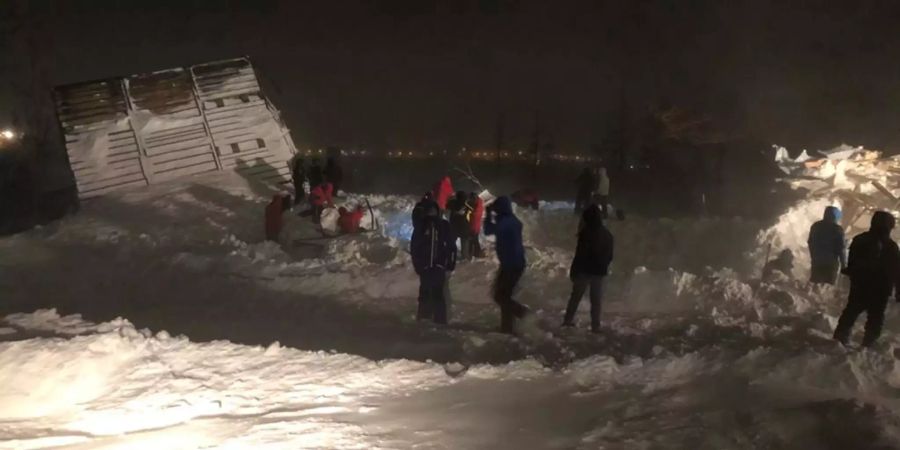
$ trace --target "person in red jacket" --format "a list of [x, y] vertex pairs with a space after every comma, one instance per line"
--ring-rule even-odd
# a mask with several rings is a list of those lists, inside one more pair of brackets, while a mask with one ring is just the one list
[[312, 189], [310, 193], [310, 202], [313, 208], [313, 219], [318, 222], [324, 209], [333, 206], [333, 187], [331, 183], [327, 182], [323, 182]]
[[470, 248], [468, 254], [472, 258], [480, 258], [484, 256], [479, 240], [485, 209], [484, 200], [474, 192], [471, 192], [469, 198], [470, 204], [474, 205], [470, 222], [471, 237], [469, 241]]
[[290, 196], [280, 193], [274, 195], [271, 202], [265, 207], [265, 234], [267, 240], [278, 241], [279, 235], [283, 226], [282, 216], [285, 210], [289, 209], [290, 205]]
[[362, 207], [358, 206], [353, 212], [349, 211], [343, 207], [339, 208], [340, 217], [338, 221], [338, 224], [343, 234], [354, 234], [359, 232], [360, 224], [365, 212]]
[[452, 186], [450, 177], [445, 175], [434, 187], [433, 192], [435, 201], [442, 212], [446, 210], [448, 200], [454, 196], [454, 190]]

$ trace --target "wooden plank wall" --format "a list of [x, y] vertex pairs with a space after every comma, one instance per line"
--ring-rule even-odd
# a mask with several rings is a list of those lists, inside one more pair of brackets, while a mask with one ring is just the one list
[[261, 91], [254, 68], [248, 59], [240, 58], [188, 67], [59, 87], [55, 89], [58, 115], [66, 140], [67, 150], [81, 198], [89, 198], [119, 189], [146, 185], [217, 170], [234, 170], [245, 176], [272, 183], [286, 183], [290, 176], [287, 162], [293, 153], [293, 144], [286, 129]]

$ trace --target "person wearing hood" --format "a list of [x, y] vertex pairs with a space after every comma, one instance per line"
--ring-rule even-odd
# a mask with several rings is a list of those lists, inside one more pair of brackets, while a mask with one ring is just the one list
[[585, 168], [575, 181], [577, 189], [575, 204], [575, 213], [579, 214], [589, 205], [596, 183], [596, 177], [589, 168]]
[[574, 318], [579, 304], [586, 290], [590, 287], [590, 303], [591, 331], [597, 334], [600, 330], [600, 318], [603, 282], [613, 257], [613, 236], [603, 223], [601, 210], [597, 205], [591, 205], [584, 212], [582, 216], [583, 227], [578, 235], [577, 246], [570, 270], [570, 278], [573, 283], [573, 289], [566, 309], [563, 326], [568, 327], [574, 326]]
[[522, 239], [522, 224], [513, 213], [510, 198], [502, 196], [489, 206], [485, 217], [483, 226], [485, 235], [496, 235], [496, 251], [500, 265], [494, 284], [494, 300], [499, 306], [501, 310], [501, 332], [512, 334], [515, 330], [515, 320], [523, 318], [529, 311], [528, 307], [518, 302], [513, 299], [515, 289], [524, 272], [526, 264], [525, 255]]
[[420, 279], [420, 283], [417, 314], [417, 319], [430, 319], [439, 324], [446, 324], [448, 320], [448, 305], [446, 293], [447, 274], [455, 269], [457, 250], [454, 237], [449, 222], [441, 217], [437, 203], [432, 200], [422, 200], [422, 207], [424, 214], [420, 226], [414, 230], [410, 244], [410, 252], [414, 268]]
[[343, 171], [341, 167], [337, 162], [336, 158], [332, 156], [327, 158], [325, 167], [323, 171], [324, 179], [333, 185], [335, 195], [339, 194], [340, 191], [343, 186]]
[[433, 187], [433, 198], [438, 205], [442, 213], [447, 209], [447, 203], [454, 194], [454, 192], [451, 181], [450, 176], [445, 176]]
[[473, 207], [469, 203], [468, 195], [463, 190], [456, 193], [455, 197], [447, 202], [447, 209], [449, 212], [449, 221], [454, 235], [460, 239], [460, 260], [468, 260], [470, 256], [470, 246], [469, 242], [471, 238], [469, 231], [470, 227], [470, 221], [472, 217]]
[[889, 212], [878, 211], [872, 216], [870, 230], [855, 237], [850, 246], [848, 262], [847, 266], [842, 272], [850, 277], [851, 282], [848, 302], [839, 319], [833, 337], [843, 345], [848, 345], [851, 332], [857, 317], [864, 311], [867, 315], [864, 337], [862, 343], [864, 347], [871, 347], [880, 335], [884, 320], [884, 315], [888, 300], [900, 283], [900, 252], [897, 245], [891, 238], [891, 232], [895, 225], [895, 219]]
[[811, 262], [811, 272], [810, 283], [835, 284], [838, 272], [844, 269], [847, 263], [845, 253], [846, 244], [844, 230], [839, 224], [841, 217], [841, 212], [837, 207], [829, 206], [825, 208], [823, 219], [816, 222], [811, 226], [808, 239], [808, 244]]
[[426, 212], [426, 207], [434, 201], [432, 192], [429, 191], [424, 193], [420, 201], [415, 204], [412, 211], [412, 223], [414, 231], [419, 228], [423, 224]]

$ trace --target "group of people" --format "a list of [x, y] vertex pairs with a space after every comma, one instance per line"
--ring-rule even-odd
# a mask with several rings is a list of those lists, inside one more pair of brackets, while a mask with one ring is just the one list
[[877, 341], [883, 326], [886, 306], [891, 295], [900, 296], [900, 249], [890, 236], [896, 222], [894, 216], [884, 211], [876, 211], [872, 216], [869, 230], [854, 237], [849, 247], [849, 256], [847, 256], [844, 229], [840, 226], [841, 212], [837, 207], [831, 206], [825, 208], [823, 218], [811, 226], [808, 239], [811, 267], [810, 282], [835, 285], [839, 273], [849, 276], [850, 288], [847, 302], [834, 331], [833, 338], [844, 345], [848, 345], [853, 325], [860, 314], [864, 311], [867, 315], [862, 345], [869, 348]]
[[302, 157], [297, 156], [290, 162], [291, 176], [295, 191], [294, 204], [299, 204], [306, 200], [306, 190], [304, 186], [308, 181], [310, 196], [318, 194], [320, 204], [326, 197], [322, 194], [327, 192], [331, 195], [337, 194], [343, 186], [344, 177], [343, 170], [334, 157], [328, 157], [324, 168], [320, 165], [320, 158], [312, 158], [311, 165], [307, 168]]
[[[429, 319], [440, 324], [446, 324], [449, 316], [448, 291], [448, 276], [455, 269], [458, 258], [468, 259], [480, 256], [479, 234], [482, 228], [485, 236], [496, 236], [495, 247], [499, 265], [493, 286], [493, 299], [500, 308], [500, 332], [512, 334], [516, 332], [516, 321], [529, 314], [530, 308], [514, 299], [516, 288], [526, 269], [526, 258], [522, 235], [523, 225], [513, 212], [512, 199], [502, 195], [486, 207], [482, 198], [474, 193], [457, 192], [454, 197], [450, 177], [444, 177], [432, 191], [426, 193], [413, 210], [413, 231], [410, 248], [414, 268], [420, 280], [417, 319]], [[573, 287], [563, 321], [564, 328], [574, 326], [574, 317], [582, 297], [590, 289], [591, 311], [591, 331], [599, 332], [603, 281], [613, 257], [613, 236], [603, 224], [603, 211], [598, 203], [590, 203], [584, 207], [578, 233], [578, 241], [570, 272]], [[457, 238], [462, 244], [457, 248]]]
[[[265, 230], [267, 240], [278, 241], [284, 224], [282, 216], [286, 211], [308, 202], [309, 209], [300, 212], [299, 216], [309, 216], [316, 225], [322, 224], [323, 213], [330, 208], [335, 208], [334, 198], [341, 189], [344, 178], [342, 169], [334, 157], [327, 158], [326, 165], [322, 167], [318, 158], [313, 158], [310, 167], [306, 167], [303, 157], [296, 156], [289, 163], [294, 189], [294, 197], [284, 193], [276, 193], [265, 209]], [[340, 233], [349, 234], [361, 231], [361, 223], [366, 211], [362, 204], [355, 207], [341, 207], [336, 210], [336, 224]], [[308, 194], [305, 186], [308, 182], [309, 188]]]

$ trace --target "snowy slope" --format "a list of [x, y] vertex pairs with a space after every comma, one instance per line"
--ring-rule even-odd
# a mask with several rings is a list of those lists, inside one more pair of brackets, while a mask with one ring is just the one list
[[[897, 388], [900, 382], [894, 355], [900, 318], [892, 305], [882, 345], [873, 351], [847, 353], [828, 339], [846, 292], [813, 288], [782, 278], [765, 284], [756, 280], [757, 236], [766, 225], [738, 220], [654, 220], [635, 218], [610, 224], [617, 239], [617, 259], [604, 305], [603, 336], [558, 329], [569, 288], [566, 276], [574, 244], [575, 218], [565, 204], [519, 213], [525, 226], [529, 265], [519, 297], [537, 311], [537, 320], [519, 339], [497, 334], [498, 314], [488, 295], [496, 263], [490, 259], [460, 265], [450, 280], [454, 323], [444, 328], [413, 320], [417, 283], [405, 251], [412, 197], [367, 196], [385, 225], [380, 232], [321, 241], [306, 221], [292, 219], [295, 235], [281, 244], [261, 242], [263, 208], [272, 192], [269, 187], [229, 174], [216, 174], [183, 184], [164, 184], [86, 202], [81, 213], [48, 227], [0, 240], [0, 289], [5, 293], [0, 331], [0, 448], [134, 449], [339, 448], [898, 448]], [[584, 304], [579, 319], [587, 322]]]

